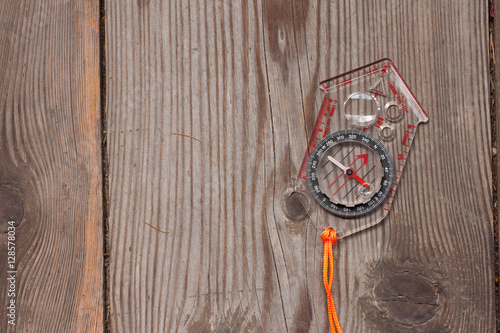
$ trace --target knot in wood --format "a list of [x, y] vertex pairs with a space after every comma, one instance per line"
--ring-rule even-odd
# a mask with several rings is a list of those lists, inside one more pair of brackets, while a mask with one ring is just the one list
[[401, 325], [406, 326], [420, 325], [427, 322], [435, 316], [440, 308], [440, 304], [439, 293], [436, 287], [429, 281], [417, 273], [412, 271], [399, 273], [385, 277], [375, 287], [373, 293], [378, 306], [385, 314], [387, 318]]
[[286, 217], [291, 221], [296, 222], [300, 222], [304, 220], [308, 217], [307, 208], [304, 206], [308, 204], [308, 198], [303, 194], [299, 192], [291, 192], [290, 194], [286, 193], [282, 205], [283, 211]]
[[2, 204], [0, 207], [0, 233], [7, 233], [8, 228], [7, 222], [14, 221], [16, 227], [20, 223], [24, 215], [24, 208], [23, 201], [20, 195], [16, 193], [13, 189], [6, 186], [0, 186], [0, 201]]

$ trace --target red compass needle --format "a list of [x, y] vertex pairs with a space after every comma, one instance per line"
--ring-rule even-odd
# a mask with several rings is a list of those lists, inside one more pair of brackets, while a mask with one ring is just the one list
[[359, 182], [364, 186], [369, 189], [370, 187], [370, 185], [364, 180], [358, 176], [354, 173], [353, 172], [352, 177], [355, 179]]

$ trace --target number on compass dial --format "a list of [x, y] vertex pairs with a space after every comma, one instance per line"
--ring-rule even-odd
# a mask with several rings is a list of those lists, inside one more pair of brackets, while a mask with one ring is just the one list
[[357, 217], [370, 213], [383, 203], [391, 188], [393, 176], [393, 166], [391, 158], [387, 150], [380, 141], [371, 135], [357, 130], [345, 130], [329, 134], [317, 144], [309, 159], [307, 169], [307, 182], [312, 195], [325, 210], [342, 217]]

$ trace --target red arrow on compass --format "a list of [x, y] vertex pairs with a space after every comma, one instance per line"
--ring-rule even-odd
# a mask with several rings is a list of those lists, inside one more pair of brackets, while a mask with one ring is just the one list
[[[360, 168], [365, 165], [367, 164], [368, 160], [368, 154], [362, 154], [360, 155], [356, 155], [356, 159], [350, 164], [353, 165], [358, 159], [362, 159], [364, 160], [363, 163], [360, 167]], [[359, 171], [359, 168], [358, 169]]]

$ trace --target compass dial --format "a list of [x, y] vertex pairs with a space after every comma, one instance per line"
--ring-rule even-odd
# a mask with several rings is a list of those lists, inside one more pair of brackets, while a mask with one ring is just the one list
[[343, 130], [328, 135], [317, 144], [310, 156], [307, 167], [307, 182], [312, 195], [324, 209], [337, 216], [349, 218], [361, 216], [370, 213], [383, 203], [391, 188], [394, 170], [391, 158], [387, 150], [380, 141], [371, 135], [357, 130]]

